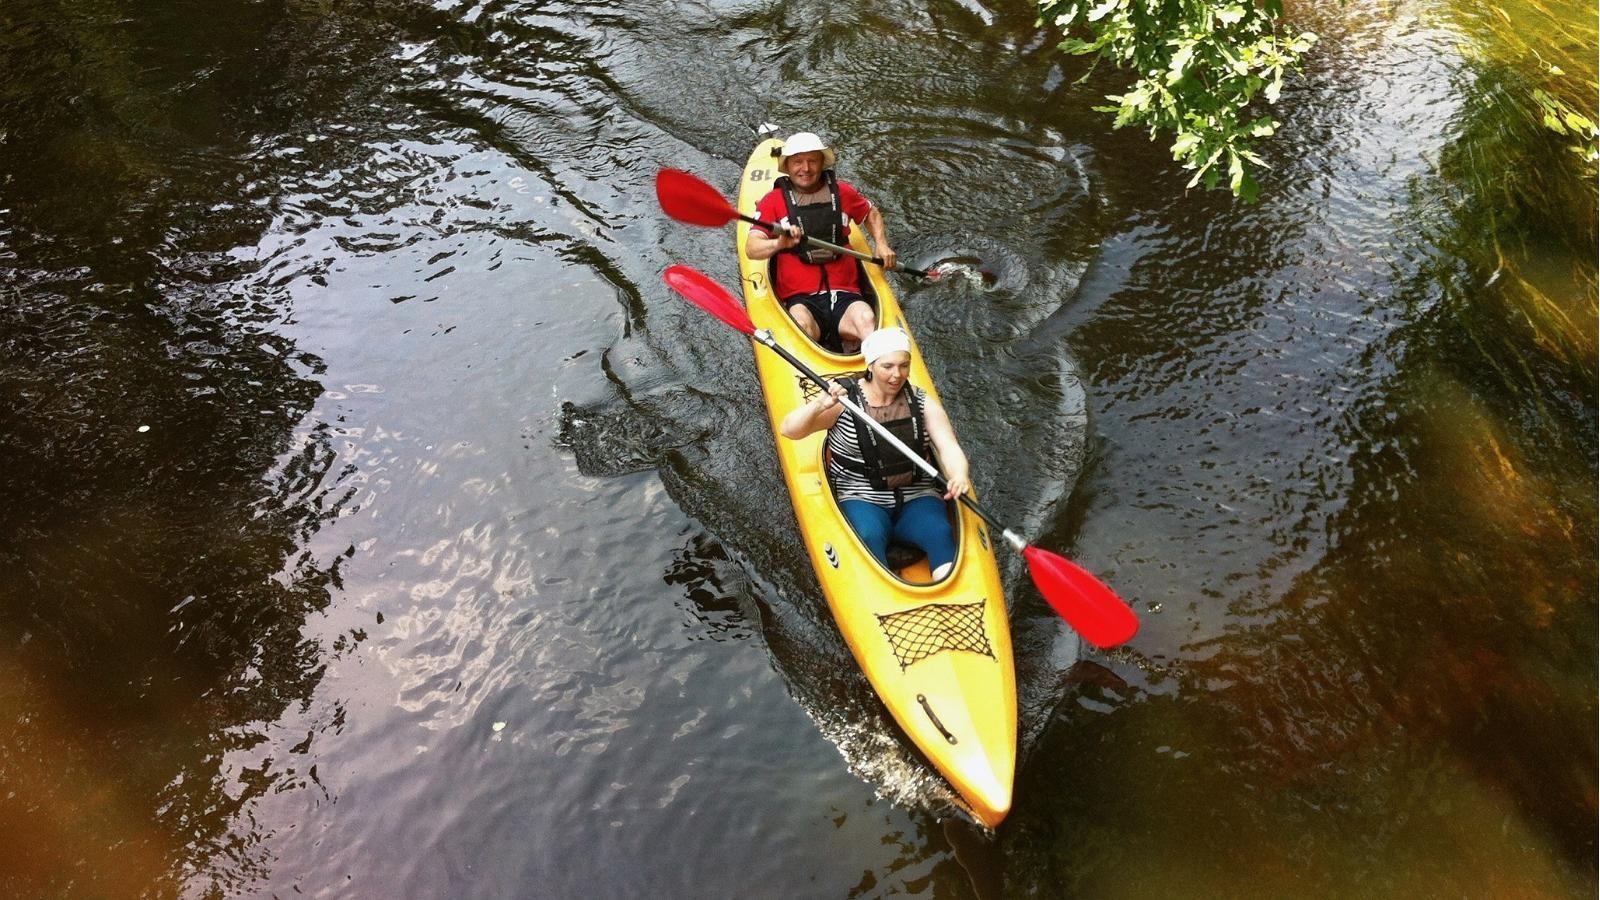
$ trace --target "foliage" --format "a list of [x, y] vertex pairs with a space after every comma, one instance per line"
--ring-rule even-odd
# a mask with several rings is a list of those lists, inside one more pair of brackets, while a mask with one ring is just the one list
[[1286, 74], [1298, 71], [1301, 59], [1318, 37], [1308, 31], [1291, 36], [1279, 34], [1283, 0], [1176, 0], [1040, 0], [1040, 22], [1051, 21], [1069, 35], [1059, 47], [1075, 55], [1094, 55], [1138, 76], [1127, 92], [1107, 97], [1117, 105], [1095, 109], [1116, 114], [1114, 126], [1148, 126], [1152, 140], [1162, 132], [1173, 134], [1172, 157], [1195, 173], [1188, 186], [1218, 187], [1225, 171], [1231, 191], [1242, 199], [1253, 200], [1258, 190], [1252, 169], [1268, 165], [1251, 147], [1256, 140], [1273, 135], [1279, 123], [1269, 115], [1251, 116], [1248, 109], [1258, 95], [1275, 104]]

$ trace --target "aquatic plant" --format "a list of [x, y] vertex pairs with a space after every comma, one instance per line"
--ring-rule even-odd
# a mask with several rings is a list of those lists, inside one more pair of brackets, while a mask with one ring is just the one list
[[1592, 183], [1600, 156], [1600, 130], [1596, 123], [1596, 97], [1600, 87], [1596, 75], [1597, 25], [1593, 3], [1568, 0], [1509, 0], [1494, 4], [1453, 2], [1442, 5], [1439, 16], [1456, 27], [1463, 36], [1457, 50], [1480, 75], [1481, 101], [1505, 127], [1524, 130], [1531, 125], [1556, 134], [1572, 159], [1557, 162], [1557, 168]]
[[[1597, 377], [1595, 244], [1600, 238], [1595, 175], [1596, 21], [1592, 4], [1570, 0], [1518, 0], [1487, 6], [1453, 0], [1434, 7], [1434, 20], [1456, 32], [1467, 99], [1455, 121], [1453, 139], [1438, 160], [1439, 179], [1417, 187], [1418, 231], [1445, 253], [1427, 270], [1422, 296], [1442, 292], [1441, 311], [1465, 340], [1462, 349], [1499, 371], [1504, 388], [1526, 404], [1519, 420], [1538, 424], [1532, 445], [1548, 447], [1566, 435], [1592, 435]], [[1585, 437], [1583, 455], [1594, 453], [1592, 437]]]

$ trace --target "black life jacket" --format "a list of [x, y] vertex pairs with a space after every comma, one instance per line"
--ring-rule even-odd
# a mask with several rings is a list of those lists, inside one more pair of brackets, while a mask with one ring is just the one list
[[[889, 490], [907, 487], [923, 474], [920, 468], [897, 449], [882, 441], [872, 429], [853, 416], [849, 416], [863, 459], [859, 461], [842, 456], [834, 456], [834, 462], [844, 469], [866, 477], [875, 490]], [[925, 426], [923, 399], [908, 382], [901, 388], [910, 410], [909, 416], [880, 423], [893, 435], [931, 464], [932, 450]], [[863, 389], [857, 380], [841, 380], [850, 399], [863, 410], [868, 409]]]
[[[845, 245], [845, 218], [841, 208], [840, 194], [834, 172], [830, 169], [823, 171], [823, 178], [829, 192], [829, 200], [803, 205], [798, 203], [791, 181], [786, 175], [775, 180], [774, 186], [780, 190], [785, 204], [789, 223], [799, 225], [805, 235], [840, 246]], [[802, 243], [783, 252], [796, 254], [805, 262], [812, 265], [821, 265], [838, 258], [837, 253], [806, 243]]]

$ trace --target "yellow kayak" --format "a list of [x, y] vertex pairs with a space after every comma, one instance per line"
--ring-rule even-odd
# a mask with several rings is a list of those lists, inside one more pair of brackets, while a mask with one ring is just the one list
[[[1016, 753], [1017, 707], [1012, 645], [992, 540], [983, 521], [959, 504], [949, 504], [959, 529], [957, 558], [951, 575], [934, 585], [925, 558], [892, 573], [876, 561], [845, 520], [832, 495], [823, 470], [824, 432], [794, 442], [779, 435], [782, 419], [818, 390], [777, 354], [757, 352], [756, 361], [783, 472], [808, 553], [834, 619], [864, 674], [905, 734], [958, 793], [976, 820], [993, 829], [1002, 821], [1011, 807]], [[755, 327], [770, 330], [778, 342], [823, 377], [858, 374], [865, 368], [861, 356], [829, 353], [804, 335], [777, 303], [769, 283], [768, 261], [750, 261], [742, 251], [750, 225], [740, 222], [736, 235], [746, 307]], [[768, 138], [756, 147], [746, 166], [738, 198], [738, 212], [751, 217], [776, 177], [780, 141]], [[879, 327], [908, 326], [880, 267], [862, 266], [876, 298]], [[913, 347], [911, 382], [938, 398], [920, 352]], [[860, 225], [851, 228], [851, 246], [858, 251], [871, 252]]]

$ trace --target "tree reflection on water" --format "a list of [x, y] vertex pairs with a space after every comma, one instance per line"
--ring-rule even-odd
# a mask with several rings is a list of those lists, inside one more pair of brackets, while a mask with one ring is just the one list
[[256, 773], [225, 773], [224, 756], [259, 739], [256, 729], [310, 696], [326, 665], [324, 649], [301, 636], [306, 615], [326, 606], [343, 558], [314, 559], [301, 548], [350, 498], [328, 474], [334, 458], [325, 428], [296, 432], [318, 394], [320, 363], [273, 331], [285, 300], [271, 291], [229, 287], [252, 270], [225, 251], [257, 240], [268, 212], [240, 199], [271, 159], [257, 150], [312, 111], [298, 104], [339, 86], [299, 70], [300, 48], [336, 39], [319, 23], [280, 3], [160, 4], [129, 14], [113, 5], [22, 1], [8, 4], [0, 50], [0, 258], [5, 259], [0, 312], [0, 469], [0, 748], [0, 885], [9, 896], [167, 894], [191, 866], [225, 853], [242, 875], [255, 863], [249, 840], [227, 832], [229, 817], [256, 794], [316, 778], [290, 763]]

